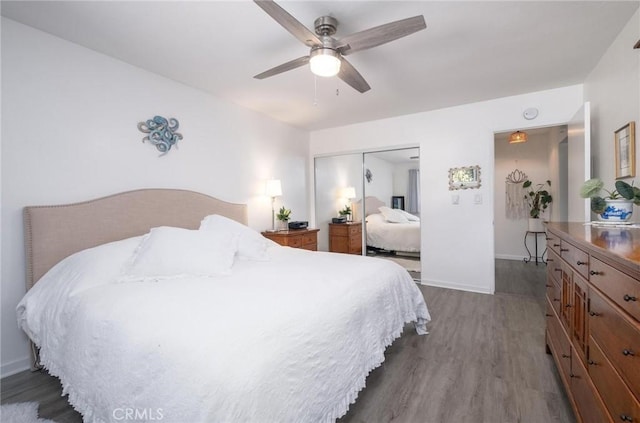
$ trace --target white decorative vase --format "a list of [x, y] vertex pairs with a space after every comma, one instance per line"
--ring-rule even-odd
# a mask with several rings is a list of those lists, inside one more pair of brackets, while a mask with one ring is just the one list
[[624, 222], [629, 221], [631, 217], [633, 212], [633, 202], [629, 200], [625, 199], [605, 199], [606, 207], [604, 212], [598, 215], [598, 221], [615, 222]]
[[280, 231], [284, 231], [288, 230], [288, 221], [286, 221], [278, 220], [278, 225], [277, 230]]
[[529, 218], [528, 223], [528, 230], [531, 232], [544, 232], [543, 220], [539, 218]]

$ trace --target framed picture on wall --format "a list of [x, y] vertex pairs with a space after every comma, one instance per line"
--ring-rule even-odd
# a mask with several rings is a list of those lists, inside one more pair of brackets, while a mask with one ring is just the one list
[[615, 155], [616, 179], [621, 179], [635, 176], [635, 122], [632, 121], [616, 131], [615, 132]]
[[405, 197], [403, 196], [392, 196], [392, 208], [395, 209], [399, 209], [404, 210], [405, 208], [404, 201]]

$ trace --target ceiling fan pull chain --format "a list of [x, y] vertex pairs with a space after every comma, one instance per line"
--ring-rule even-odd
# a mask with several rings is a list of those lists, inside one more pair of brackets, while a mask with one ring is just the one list
[[317, 76], [314, 75], [314, 97], [313, 106], [317, 106], [318, 105], [317, 96]]

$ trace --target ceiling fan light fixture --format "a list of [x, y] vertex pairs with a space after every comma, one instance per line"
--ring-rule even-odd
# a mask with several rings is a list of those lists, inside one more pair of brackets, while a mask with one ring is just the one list
[[328, 48], [318, 48], [311, 51], [309, 63], [311, 71], [317, 76], [326, 77], [331, 77], [336, 75], [340, 72], [341, 62], [338, 54], [335, 50]]
[[517, 131], [513, 133], [512, 133], [509, 138], [509, 144], [523, 143], [528, 141], [527, 140], [528, 136], [525, 132]]

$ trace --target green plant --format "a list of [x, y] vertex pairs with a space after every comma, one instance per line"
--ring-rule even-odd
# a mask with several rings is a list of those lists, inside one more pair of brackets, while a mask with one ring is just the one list
[[[591, 209], [594, 213], [599, 214], [603, 213], [606, 208], [606, 200], [625, 199], [631, 201], [636, 205], [640, 205], [640, 189], [620, 180], [615, 182], [615, 188], [612, 192], [604, 188], [604, 183], [598, 178], [592, 178], [592, 179], [585, 181], [580, 190], [580, 196], [583, 198], [590, 198], [590, 203]], [[600, 191], [605, 191], [608, 195], [602, 196]]]
[[276, 218], [280, 221], [286, 222], [290, 219], [291, 211], [290, 209], [286, 209], [283, 205], [279, 210], [278, 215], [277, 213]]
[[528, 204], [530, 211], [529, 213], [531, 218], [539, 218], [542, 211], [546, 210], [548, 206], [553, 200], [551, 194], [545, 189], [545, 185], [551, 187], [551, 183], [548, 179], [545, 184], [538, 184], [534, 186], [531, 181], [528, 180], [523, 183], [523, 188], [528, 189], [525, 198]]
[[345, 205], [344, 209], [343, 209], [338, 212], [340, 216], [344, 216], [351, 215], [352, 211], [350, 207], [351, 206]]

